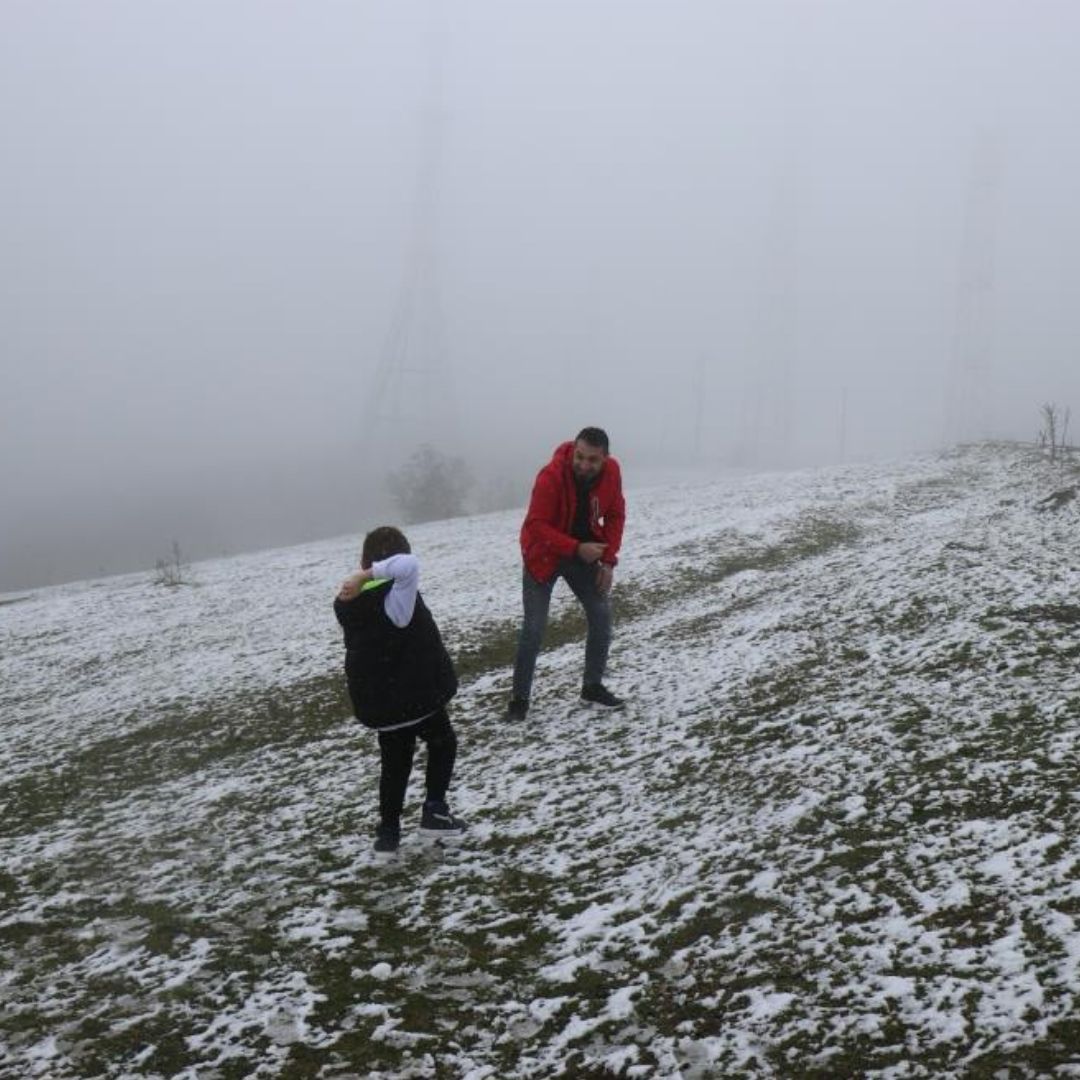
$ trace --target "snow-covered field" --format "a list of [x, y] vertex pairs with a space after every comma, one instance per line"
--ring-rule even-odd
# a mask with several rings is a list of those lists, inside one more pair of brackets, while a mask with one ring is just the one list
[[462, 746], [452, 804], [473, 826], [457, 851], [426, 848], [408, 834], [398, 863], [378, 867], [369, 851], [378, 767], [374, 739], [349, 720], [330, 596], [355, 559], [354, 538], [199, 564], [185, 588], [152, 586], [149, 573], [42, 590], [0, 604], [0, 1076], [364, 1077], [1080, 1076], [1080, 836], [1077, 829], [1080, 624], [1077, 503], [1041, 512], [1037, 500], [1078, 480], [1020, 447], [982, 446], [907, 462], [676, 485], [634, 492], [616, 595], [620, 609], [609, 683], [634, 701], [627, 713], [601, 716], [578, 705], [582, 627], [562, 586], [528, 724], [502, 721], [519, 599], [518, 512], [419, 526], [409, 532], [424, 566], [423, 590], [466, 677], [453, 711]]

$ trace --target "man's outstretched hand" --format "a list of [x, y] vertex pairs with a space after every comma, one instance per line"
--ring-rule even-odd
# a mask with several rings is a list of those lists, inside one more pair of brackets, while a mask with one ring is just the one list
[[602, 556], [607, 544], [596, 542], [583, 542], [578, 545], [577, 553], [579, 558], [587, 564], [591, 564], [596, 563]]

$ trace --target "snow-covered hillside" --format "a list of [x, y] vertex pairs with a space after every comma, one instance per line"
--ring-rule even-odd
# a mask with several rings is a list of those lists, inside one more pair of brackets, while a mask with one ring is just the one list
[[2, 1076], [602, 1077], [1080, 1075], [1080, 835], [1077, 830], [1080, 622], [1077, 503], [1040, 511], [1038, 500], [1078, 479], [1019, 447], [983, 446], [904, 462], [670, 486], [631, 493], [609, 684], [634, 702], [624, 714], [595, 714], [576, 701], [582, 650], [578, 613], [561, 586], [528, 724], [503, 722], [520, 588], [516, 512], [415, 527], [409, 534], [424, 566], [423, 591], [466, 675], [453, 714], [462, 745], [452, 806], [473, 824], [468, 841], [454, 853], [423, 847], [410, 830], [396, 865], [376, 866], [370, 850], [377, 772], [374, 739], [349, 719], [330, 599], [358, 544], [352, 538], [196, 565], [190, 586], [165, 590], [144, 574], [48, 589], [0, 605], [0, 1067]]

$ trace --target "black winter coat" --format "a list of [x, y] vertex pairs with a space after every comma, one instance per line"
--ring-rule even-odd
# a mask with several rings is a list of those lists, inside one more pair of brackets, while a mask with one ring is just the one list
[[384, 611], [384, 601], [391, 584], [387, 582], [377, 587], [366, 589], [350, 601], [334, 600], [334, 612], [344, 631], [346, 651], [345, 666], [348, 688], [356, 716], [365, 726], [376, 729], [388, 727], [418, 719], [442, 707], [457, 693], [458, 681], [454, 667], [433, 617], [418, 593], [412, 620], [404, 627], [396, 627]]

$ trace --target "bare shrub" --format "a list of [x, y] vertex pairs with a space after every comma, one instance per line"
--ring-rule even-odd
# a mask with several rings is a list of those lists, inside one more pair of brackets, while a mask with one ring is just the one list
[[182, 560], [180, 548], [178, 542], [174, 540], [172, 544], [172, 556], [168, 559], [160, 559], [156, 560], [153, 584], [174, 587], [187, 583], [187, 568]]
[[390, 474], [387, 483], [388, 489], [399, 506], [405, 522], [420, 522], [462, 516], [466, 511], [466, 500], [472, 485], [471, 475], [461, 458], [446, 455], [429, 444], [424, 444], [397, 470]]

